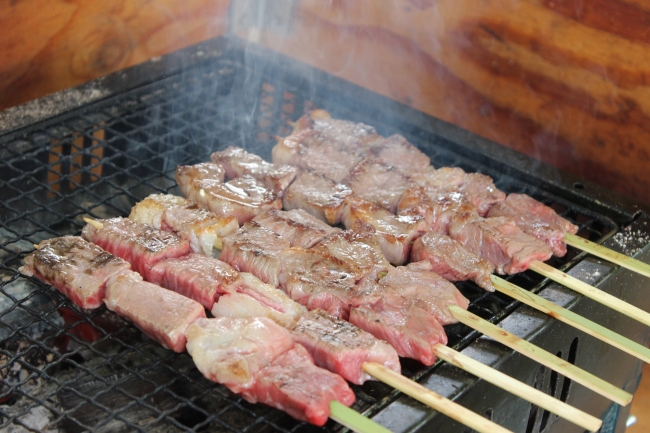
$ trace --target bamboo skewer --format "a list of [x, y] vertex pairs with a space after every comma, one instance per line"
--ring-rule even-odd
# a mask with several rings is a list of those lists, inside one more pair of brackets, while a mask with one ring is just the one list
[[504, 432], [510, 432], [510, 430], [504, 428], [493, 422], [450, 400], [445, 398], [415, 382], [410, 380], [378, 363], [371, 362], [363, 364], [363, 370], [367, 373], [379, 380], [395, 388], [421, 402], [437, 410], [447, 416], [481, 433]]
[[632, 395], [554, 355], [504, 330], [457, 306], [452, 305], [448, 308], [459, 321], [507, 346], [516, 351], [565, 376], [601, 395], [623, 406], [629, 404], [632, 399]]
[[540, 261], [533, 261], [530, 266], [530, 269], [550, 279], [575, 291], [636, 320], [650, 327], [650, 313], [644, 311], [622, 300], [554, 268]]
[[564, 242], [574, 247], [633, 271], [650, 278], [650, 265], [635, 259], [619, 253], [583, 238], [569, 233], [567, 233], [564, 238]]
[[491, 278], [496, 290], [522, 302], [559, 320], [609, 344], [647, 363], [650, 363], [650, 349], [587, 319], [571, 311], [561, 307], [545, 299], [496, 276], [492, 275]]
[[443, 360], [479, 377], [484, 380], [545, 409], [583, 428], [593, 432], [597, 431], [602, 425], [602, 420], [588, 414], [516, 379], [489, 367], [448, 347], [439, 344], [433, 347], [436, 355]]
[[330, 418], [335, 421], [353, 431], [360, 433], [391, 433], [391, 431], [373, 421], [359, 413], [335, 400], [330, 401]]

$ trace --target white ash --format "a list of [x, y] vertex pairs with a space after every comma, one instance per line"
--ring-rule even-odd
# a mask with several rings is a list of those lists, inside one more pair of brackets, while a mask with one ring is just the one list
[[8, 433], [26, 433], [30, 431], [37, 431], [45, 433], [56, 433], [60, 431], [59, 429], [50, 427], [50, 425], [55, 419], [55, 417], [49, 410], [42, 406], [36, 406], [20, 417], [21, 422], [27, 426], [32, 430], [28, 430], [22, 426], [14, 424], [7, 426], [5, 431]]
[[612, 238], [622, 249], [624, 254], [630, 256], [634, 256], [650, 243], [650, 235], [641, 230], [633, 230], [628, 226], [621, 231], [615, 234]]

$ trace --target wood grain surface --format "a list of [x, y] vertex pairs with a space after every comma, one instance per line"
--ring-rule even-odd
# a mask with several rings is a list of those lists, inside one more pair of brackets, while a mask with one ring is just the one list
[[650, 1], [635, 0], [407, 0], [380, 2], [369, 0], [344, 1], [298, 0], [289, 37], [265, 31], [261, 39], [265, 45], [498, 142], [646, 203], [650, 201]]
[[114, 0], [108, 1], [86, 0], [0, 0], [0, 110], [104, 75], [224, 33], [227, 25], [226, 18], [230, 0]]

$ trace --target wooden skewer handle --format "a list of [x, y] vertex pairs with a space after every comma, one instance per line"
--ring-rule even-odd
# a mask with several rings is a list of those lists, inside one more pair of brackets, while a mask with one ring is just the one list
[[391, 433], [391, 431], [335, 400], [330, 401], [330, 418], [335, 421], [353, 431], [359, 433]]
[[559, 400], [503, 373], [487, 366], [448, 347], [439, 344], [434, 347], [434, 353], [443, 360], [479, 377], [484, 380], [547, 410], [589, 431], [595, 432], [603, 425], [601, 420]]
[[650, 327], [650, 313], [644, 311], [622, 300], [554, 268], [542, 262], [534, 261], [530, 264], [530, 269], [552, 280], [596, 301], [636, 320]]
[[510, 431], [487, 419], [452, 401], [447, 399], [415, 382], [410, 380], [378, 363], [371, 362], [363, 364], [363, 370], [370, 375], [444, 414], [445, 415], [481, 433], [488, 433], [499, 432], [504, 433]]
[[601, 258], [638, 273], [647, 277], [650, 277], [650, 264], [645, 263], [635, 259], [619, 253], [583, 238], [572, 234], [567, 233], [564, 238], [564, 240], [567, 244]]
[[625, 407], [633, 399], [631, 394], [591, 374], [527, 341], [522, 339], [511, 333], [502, 329], [455, 305], [450, 305], [449, 309], [456, 318], [461, 322], [516, 351], [565, 376], [601, 395]]
[[604, 327], [577, 314], [515, 285], [496, 276], [492, 275], [492, 281], [497, 291], [508, 295], [531, 307], [543, 312], [565, 323], [615, 347], [647, 363], [650, 363], [650, 349]]

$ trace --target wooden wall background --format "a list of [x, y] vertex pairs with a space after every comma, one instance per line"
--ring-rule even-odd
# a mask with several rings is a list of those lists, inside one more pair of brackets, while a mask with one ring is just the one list
[[[288, 36], [267, 31], [262, 33], [261, 42], [265, 45], [498, 142], [650, 204], [650, 0], [329, 0], [295, 0], [296, 7]], [[0, 110], [226, 32], [227, 0], [50, 0], [45, 7], [39, 0], [0, 0], [0, 106]]]

